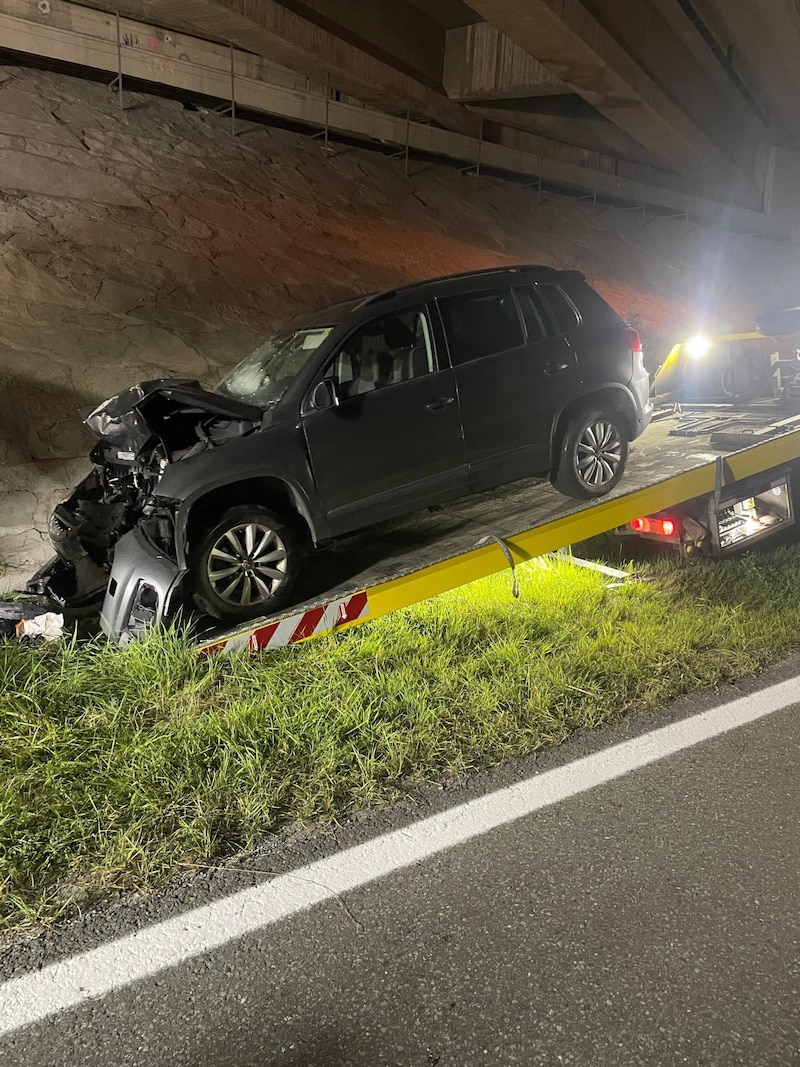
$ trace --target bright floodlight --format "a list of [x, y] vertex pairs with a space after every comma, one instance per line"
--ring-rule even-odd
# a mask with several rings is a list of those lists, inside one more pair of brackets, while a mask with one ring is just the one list
[[686, 343], [686, 349], [689, 355], [696, 358], [704, 356], [709, 350], [711, 346], [711, 342], [709, 338], [703, 335], [698, 334]]

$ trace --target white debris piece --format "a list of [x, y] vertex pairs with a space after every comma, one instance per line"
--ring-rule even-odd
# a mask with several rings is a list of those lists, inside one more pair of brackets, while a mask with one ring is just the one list
[[46, 612], [33, 618], [19, 621], [16, 625], [17, 638], [28, 637], [40, 637], [45, 641], [51, 641], [56, 640], [62, 636], [64, 623], [64, 617], [62, 613]]

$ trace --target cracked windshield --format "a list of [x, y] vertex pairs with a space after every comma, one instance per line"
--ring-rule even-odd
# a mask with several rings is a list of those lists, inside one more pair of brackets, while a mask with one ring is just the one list
[[273, 406], [279, 402], [289, 384], [328, 335], [333, 327], [327, 327], [300, 331], [284, 336], [267, 340], [224, 378], [217, 388], [217, 392], [265, 407]]

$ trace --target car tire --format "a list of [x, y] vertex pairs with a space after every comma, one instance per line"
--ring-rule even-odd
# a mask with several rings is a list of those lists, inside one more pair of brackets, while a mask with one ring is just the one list
[[296, 594], [305, 545], [297, 524], [270, 509], [255, 504], [236, 506], [226, 511], [218, 522], [199, 538], [196, 549], [190, 553], [189, 565], [193, 599], [200, 610], [226, 622], [243, 621], [265, 615], [291, 604]]
[[561, 443], [553, 483], [558, 490], [566, 495], [580, 499], [590, 499], [603, 496], [616, 486], [624, 472], [627, 461], [629, 442], [621, 415], [599, 408], [585, 410], [570, 420], [566, 427]]

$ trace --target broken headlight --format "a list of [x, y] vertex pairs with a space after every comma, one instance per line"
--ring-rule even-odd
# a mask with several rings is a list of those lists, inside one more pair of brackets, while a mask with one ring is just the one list
[[142, 517], [139, 523], [139, 527], [149, 542], [156, 548], [174, 561], [176, 557], [175, 540], [175, 527], [174, 512], [169, 506], [165, 506], [163, 502], [159, 502], [159, 506], [152, 506]]

